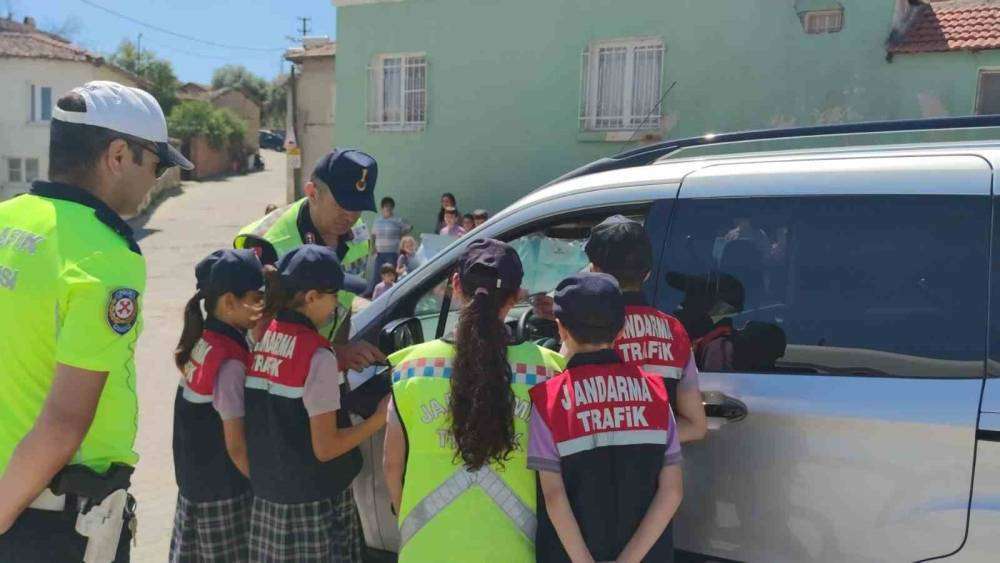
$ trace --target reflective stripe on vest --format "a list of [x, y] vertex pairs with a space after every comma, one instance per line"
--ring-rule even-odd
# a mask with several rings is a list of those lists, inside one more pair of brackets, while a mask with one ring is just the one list
[[[518, 445], [503, 466], [491, 464], [471, 473], [456, 458], [447, 407], [456, 350], [452, 343], [436, 340], [408, 348], [391, 355], [393, 390], [397, 413], [406, 429], [408, 441], [407, 463], [399, 516], [403, 541], [399, 558], [401, 562], [434, 560], [440, 545], [448, 545], [456, 551], [469, 554], [467, 560], [487, 560], [491, 557], [477, 557], [476, 550], [493, 552], [498, 544], [504, 549], [504, 561], [533, 561], [536, 491], [535, 474], [527, 468], [528, 421], [530, 417], [529, 386], [552, 377], [564, 367], [564, 360], [557, 354], [529, 343], [507, 347], [507, 357], [514, 396], [514, 430]], [[488, 521], [488, 529], [470, 527]]]
[[463, 493], [475, 486], [479, 486], [497, 505], [519, 529], [529, 541], [534, 542], [537, 521], [534, 510], [525, 504], [500, 476], [487, 465], [473, 472], [463, 469], [457, 470], [452, 476], [424, 498], [412, 508], [400, 526], [401, 540], [401, 549], [422, 528]]

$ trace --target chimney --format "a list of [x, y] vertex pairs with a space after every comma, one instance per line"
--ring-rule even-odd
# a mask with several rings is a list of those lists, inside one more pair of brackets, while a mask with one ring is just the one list
[[32, 29], [36, 29], [36, 22], [34, 18], [29, 16], [25, 16], [23, 21], [24, 25]]

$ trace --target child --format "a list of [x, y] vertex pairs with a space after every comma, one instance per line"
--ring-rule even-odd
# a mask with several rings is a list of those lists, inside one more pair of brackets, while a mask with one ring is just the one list
[[315, 327], [326, 325], [337, 311], [337, 292], [343, 287], [344, 273], [333, 249], [307, 243], [280, 258], [276, 269], [267, 269], [266, 314], [275, 316], [260, 341], [255, 345], [253, 362], [246, 381], [247, 429], [251, 481], [255, 496], [252, 513], [249, 544], [250, 561], [361, 561], [362, 542], [359, 521], [350, 486], [363, 463], [357, 446], [385, 425], [388, 397], [382, 400], [375, 414], [354, 427], [340, 401], [346, 385], [328, 341]]
[[444, 226], [440, 229], [439, 234], [445, 236], [459, 237], [465, 234], [466, 231], [458, 224], [458, 211], [453, 207], [449, 207], [444, 210]]
[[481, 225], [486, 222], [489, 216], [488, 212], [484, 209], [477, 209], [473, 212], [474, 226], [477, 227]]
[[467, 233], [475, 228], [475, 224], [473, 214], [467, 213], [463, 216], [462, 223], [462, 227]]
[[416, 240], [411, 236], [403, 236], [400, 242], [399, 252], [400, 254], [396, 264], [397, 276], [401, 277], [407, 274], [412, 268], [412, 261], [417, 250]]
[[[171, 562], [194, 561], [246, 561], [251, 499], [244, 429], [244, 383], [251, 356], [245, 334], [260, 319], [263, 300], [263, 267], [252, 250], [219, 250], [201, 261], [196, 268], [197, 292], [186, 305], [183, 331], [175, 353], [175, 362], [183, 375], [175, 398], [174, 415], [173, 456], [179, 491], [169, 558]], [[203, 301], [208, 318], [201, 318]]]
[[[698, 371], [692, 350], [691, 340], [680, 321], [649, 305], [642, 291], [642, 287], [652, 268], [652, 246], [644, 227], [639, 222], [615, 214], [593, 228], [585, 249], [593, 271], [606, 273], [615, 277], [622, 289], [626, 305], [626, 328], [615, 343], [615, 347], [624, 362], [664, 378], [671, 401], [671, 406], [677, 416], [681, 443], [703, 439], [707, 431], [707, 423], [698, 382]], [[654, 330], [642, 330], [637, 327], [653, 326]]]
[[663, 379], [621, 362], [612, 345], [624, 325], [625, 305], [616, 280], [607, 274], [583, 273], [565, 279], [556, 287], [555, 314], [568, 362], [566, 371], [531, 389], [532, 409], [527, 466], [539, 471], [540, 493], [536, 539], [536, 561], [602, 562], [673, 561], [672, 535], [666, 530], [682, 499], [680, 446]]
[[394, 199], [390, 197], [383, 197], [380, 206], [381, 216], [374, 221], [372, 231], [374, 236], [377, 268], [384, 264], [391, 264], [395, 267], [398, 257], [401, 237], [410, 232], [411, 228], [405, 221], [394, 215], [395, 203]]
[[373, 294], [372, 299], [376, 299], [386, 291], [393, 286], [397, 279], [396, 269], [391, 264], [383, 264], [380, 268], [380, 274], [382, 281], [375, 288]]

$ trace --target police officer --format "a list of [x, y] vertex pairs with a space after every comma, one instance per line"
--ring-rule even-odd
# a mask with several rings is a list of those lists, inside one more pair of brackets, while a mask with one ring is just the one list
[[536, 483], [534, 474], [526, 467], [527, 427], [530, 410], [528, 389], [558, 372], [565, 364], [558, 354], [531, 343], [513, 345], [503, 320], [517, 301], [524, 270], [515, 249], [498, 240], [480, 239], [472, 242], [461, 258], [452, 282], [462, 307], [454, 339], [436, 340], [404, 349], [392, 355], [393, 403], [389, 406], [384, 455], [384, 470], [391, 500], [398, 513], [401, 535], [399, 561], [494, 561], [517, 562], [534, 561]]
[[161, 172], [170, 166], [194, 167], [168, 143], [166, 122], [158, 102], [147, 92], [111, 82], [95, 81], [75, 89], [59, 99], [53, 111], [50, 134], [48, 182], [36, 181], [30, 194], [0, 204], [0, 269], [4, 282], [0, 288], [0, 388], [0, 561], [126, 561], [129, 556], [128, 540], [134, 502], [125, 491], [138, 456], [133, 449], [137, 422], [137, 401], [133, 353], [141, 326], [142, 295], [145, 287], [145, 261], [128, 225], [120, 217], [135, 212]]
[[[305, 197], [286, 207], [276, 210], [240, 231], [234, 242], [235, 248], [254, 248], [264, 264], [274, 264], [282, 256], [304, 244], [315, 244], [334, 248], [346, 271], [367, 259], [370, 252], [367, 229], [360, 216], [363, 211], [376, 211], [374, 194], [378, 171], [377, 163], [373, 157], [361, 151], [352, 149], [335, 149], [317, 162], [310, 180], [304, 187]], [[357, 275], [348, 275], [338, 297], [344, 311], [334, 322], [319, 330], [334, 342], [334, 349], [341, 367], [358, 370], [385, 359], [379, 350], [368, 342], [339, 343], [350, 311], [360, 293], [367, 289], [367, 283]]]

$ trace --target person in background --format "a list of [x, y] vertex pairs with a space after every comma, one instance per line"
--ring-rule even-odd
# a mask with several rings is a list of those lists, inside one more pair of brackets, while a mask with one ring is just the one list
[[534, 473], [528, 469], [525, 454], [530, 386], [559, 372], [564, 365], [561, 356], [530, 343], [513, 344], [503, 320], [517, 301], [524, 271], [518, 254], [510, 245], [493, 239], [476, 239], [464, 251], [452, 280], [455, 298], [462, 306], [454, 338], [439, 339], [410, 347], [391, 355], [393, 390], [384, 448], [384, 473], [401, 532], [399, 562], [464, 561], [498, 561], [517, 563], [534, 561], [534, 534], [536, 481]]
[[[622, 362], [614, 349], [614, 342], [625, 322], [625, 303], [615, 278], [604, 273], [581, 273], [562, 280], [555, 290], [555, 314], [568, 363], [566, 371], [531, 389], [532, 408], [527, 466], [539, 472], [540, 492], [536, 540], [537, 562], [645, 561], [673, 562], [672, 536], [666, 530], [682, 500], [681, 450], [664, 379]], [[606, 387], [607, 394], [587, 394], [587, 390]]]
[[[690, 339], [682, 323], [677, 319], [660, 311], [647, 303], [642, 287], [652, 268], [652, 244], [642, 223], [615, 214], [593, 228], [584, 249], [594, 271], [607, 273], [616, 278], [623, 292], [626, 305], [626, 318], [625, 329], [614, 344], [624, 363], [637, 365], [647, 372], [657, 374], [665, 379], [673, 411], [677, 414], [679, 436], [682, 443], [699, 440], [706, 436], [707, 422], [698, 381], [698, 371]], [[641, 329], [650, 323], [654, 323], [653, 329]]]
[[444, 215], [447, 208], [457, 208], [457, 201], [455, 197], [452, 193], [447, 192], [442, 194], [440, 202], [441, 206], [438, 214], [435, 228], [435, 232], [439, 232], [445, 226]]
[[483, 209], [477, 209], [473, 212], [474, 226], [477, 227], [481, 225], [486, 222], [489, 217], [489, 215], [487, 211]]
[[412, 262], [417, 250], [416, 240], [411, 236], [403, 236], [400, 242], [399, 251], [399, 256], [396, 265], [397, 276], [402, 277], [411, 271], [412, 267]]
[[467, 232], [458, 224], [459, 218], [458, 211], [453, 207], [445, 209], [444, 217], [445, 225], [439, 232], [440, 235], [445, 236], [459, 237], [465, 234]]
[[345, 275], [335, 252], [327, 247], [307, 243], [286, 253], [278, 262], [277, 269], [267, 268], [266, 315], [274, 319], [254, 348], [254, 358], [245, 386], [246, 430], [251, 482], [255, 497], [252, 512], [249, 542], [250, 561], [258, 562], [286, 561], [361, 562], [362, 542], [360, 523], [350, 486], [362, 467], [362, 458], [357, 446], [384, 426], [389, 398], [383, 399], [372, 416], [353, 426], [341, 400], [348, 386], [327, 338], [317, 330], [335, 314]]
[[375, 299], [382, 295], [386, 291], [394, 285], [397, 280], [397, 276], [396, 269], [390, 264], [383, 264], [380, 268], [380, 273], [381, 281], [374, 289], [372, 298]]
[[462, 222], [462, 228], [467, 232], [472, 230], [476, 227], [473, 216], [474, 215], [466, 213], [468, 214], [463, 215]]
[[395, 268], [399, 253], [400, 244], [402, 236], [408, 234], [412, 227], [400, 218], [394, 215], [395, 203], [394, 199], [390, 197], [384, 197], [380, 204], [380, 217], [373, 222], [373, 232], [376, 255], [376, 270], [384, 264], [390, 264]]
[[[252, 501], [244, 426], [244, 388], [251, 357], [246, 334], [260, 319], [263, 307], [263, 266], [252, 250], [219, 250], [202, 260], [195, 269], [197, 291], [185, 308], [183, 329], [175, 354], [175, 362], [181, 373], [180, 384], [174, 401], [173, 456], [178, 493], [169, 558], [172, 563], [195, 561], [246, 561]], [[208, 316], [202, 317], [202, 303]]]

